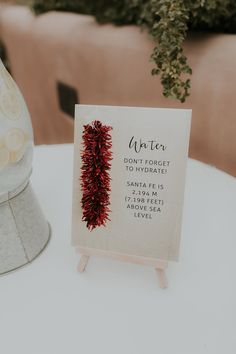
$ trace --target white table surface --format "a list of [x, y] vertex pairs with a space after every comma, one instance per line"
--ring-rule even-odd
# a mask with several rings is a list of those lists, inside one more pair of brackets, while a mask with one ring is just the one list
[[45, 252], [30, 265], [14, 273], [0, 278], [0, 354], [182, 354], [236, 354], [236, 179], [208, 166], [192, 160], [188, 162], [187, 179], [180, 262], [170, 264], [167, 272], [170, 287], [165, 291], [159, 288], [155, 272], [151, 268], [100, 258], [92, 258], [85, 273], [78, 275], [76, 268], [79, 257], [70, 245], [72, 178], [72, 162], [73, 156], [72, 145], [59, 145], [50, 147], [44, 146], [35, 148], [34, 168], [32, 184], [47, 218], [51, 224], [53, 232], [51, 241]]

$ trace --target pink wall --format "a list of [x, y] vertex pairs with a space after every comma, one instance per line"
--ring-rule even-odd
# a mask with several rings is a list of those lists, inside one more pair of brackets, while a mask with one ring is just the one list
[[148, 59], [154, 45], [146, 33], [141, 33], [139, 29], [133, 26], [117, 28], [112, 25], [98, 26], [91, 17], [78, 15], [52, 12], [36, 18], [24, 7], [5, 7], [0, 10], [0, 34], [7, 48], [14, 76], [24, 94], [32, 116], [36, 143], [50, 143], [71, 142], [73, 138], [73, 120], [59, 109], [56, 81], [61, 81], [79, 91], [80, 103], [164, 107], [187, 107], [193, 109], [193, 115], [190, 148], [190, 156], [214, 165], [236, 176], [236, 105], [235, 92], [236, 70], [236, 35], [191, 35], [185, 46], [185, 50], [193, 70], [191, 96], [185, 104], [165, 99], [162, 95], [162, 89], [158, 77], [152, 77], [150, 73], [152, 65]]

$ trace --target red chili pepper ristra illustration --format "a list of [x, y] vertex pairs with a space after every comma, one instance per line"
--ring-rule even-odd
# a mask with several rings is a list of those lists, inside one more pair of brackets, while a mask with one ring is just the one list
[[84, 128], [82, 136], [83, 146], [83, 150], [81, 154], [82, 161], [81, 174], [81, 182], [82, 198], [81, 202], [83, 214], [82, 221], [86, 222], [87, 228], [91, 231], [97, 227], [105, 226], [109, 218], [110, 208], [109, 210], [110, 200], [110, 195], [111, 189], [110, 184], [111, 178], [109, 172], [111, 168], [112, 153], [111, 149], [112, 147], [111, 126], [103, 125], [101, 121], [96, 120], [90, 124], [84, 125]]

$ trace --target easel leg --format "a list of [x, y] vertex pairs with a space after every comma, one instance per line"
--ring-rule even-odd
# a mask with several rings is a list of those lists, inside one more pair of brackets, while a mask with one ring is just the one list
[[85, 255], [81, 255], [80, 262], [79, 260], [78, 268], [77, 268], [80, 273], [84, 272], [85, 269], [89, 260], [89, 256]]
[[165, 270], [163, 269], [157, 268], [155, 269], [158, 277], [159, 281], [160, 288], [164, 289], [168, 287], [168, 282], [166, 277]]

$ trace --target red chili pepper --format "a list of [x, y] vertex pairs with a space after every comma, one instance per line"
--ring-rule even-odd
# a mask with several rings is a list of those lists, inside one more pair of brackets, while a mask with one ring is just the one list
[[83, 142], [83, 150], [81, 154], [82, 163], [81, 172], [81, 182], [82, 198], [81, 202], [83, 213], [82, 220], [87, 223], [87, 228], [91, 231], [97, 227], [104, 226], [109, 219], [110, 192], [111, 192], [110, 182], [111, 180], [109, 172], [111, 168], [112, 152], [111, 153], [112, 143], [111, 133], [112, 127], [104, 125], [99, 121], [95, 121], [90, 124], [84, 125], [84, 128], [82, 136]]

